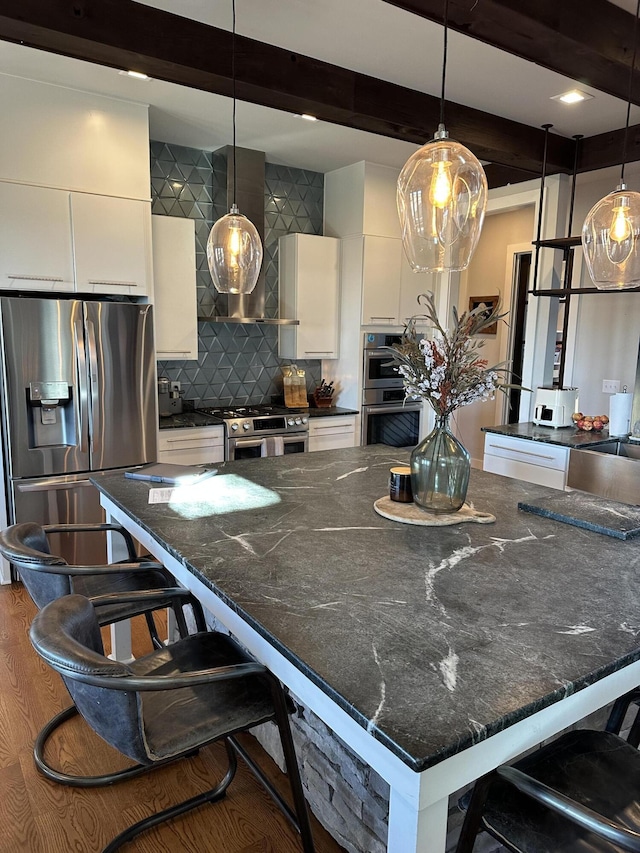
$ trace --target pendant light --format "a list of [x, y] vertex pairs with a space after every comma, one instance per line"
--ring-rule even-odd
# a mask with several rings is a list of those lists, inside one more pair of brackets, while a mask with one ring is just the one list
[[589, 272], [597, 288], [603, 290], [620, 290], [640, 286], [640, 193], [628, 190], [624, 177], [627, 149], [627, 141], [637, 44], [638, 17], [640, 12], [640, 0], [638, 0], [634, 26], [633, 53], [629, 77], [627, 108], [620, 182], [616, 189], [594, 205], [586, 217], [582, 231], [582, 245]]
[[230, 212], [216, 221], [212, 228], [207, 241], [207, 259], [214, 286], [219, 293], [248, 294], [254, 290], [259, 276], [263, 255], [263, 250], [259, 234], [255, 226], [247, 217], [240, 213], [236, 201], [236, 87], [235, 54], [236, 15], [235, 0], [232, 0], [232, 80], [233, 112], [233, 196]]
[[474, 154], [461, 144], [450, 139], [444, 124], [444, 116], [449, 0], [444, 1], [444, 38], [439, 127], [433, 138], [410, 157], [400, 173], [397, 186], [397, 203], [405, 253], [414, 272], [463, 271], [468, 265], [478, 242], [483, 222], [488, 192], [486, 177], [481, 164]]

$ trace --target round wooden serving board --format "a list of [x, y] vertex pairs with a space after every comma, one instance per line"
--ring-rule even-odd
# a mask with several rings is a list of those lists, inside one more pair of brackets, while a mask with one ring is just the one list
[[385, 518], [407, 524], [427, 526], [446, 526], [466, 522], [475, 522], [484, 524], [496, 522], [496, 517], [491, 514], [478, 511], [465, 502], [461, 509], [454, 513], [447, 513], [437, 514], [427, 512], [414, 503], [404, 503], [391, 500], [387, 495], [374, 502], [374, 508], [377, 513]]

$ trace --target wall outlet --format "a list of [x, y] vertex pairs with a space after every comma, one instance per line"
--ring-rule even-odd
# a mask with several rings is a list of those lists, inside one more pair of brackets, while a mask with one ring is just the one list
[[611, 394], [619, 392], [620, 388], [620, 381], [616, 380], [603, 380], [602, 385], [602, 392]]

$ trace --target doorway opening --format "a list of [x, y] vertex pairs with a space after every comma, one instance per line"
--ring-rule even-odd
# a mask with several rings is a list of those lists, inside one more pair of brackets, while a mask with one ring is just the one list
[[[514, 269], [512, 294], [510, 348], [508, 357], [511, 367], [511, 383], [522, 386], [522, 379], [525, 345], [525, 336], [526, 316], [532, 259], [532, 252], [514, 253]], [[513, 388], [508, 391], [507, 406], [507, 423], [511, 424], [519, 421], [521, 394], [520, 388]]]

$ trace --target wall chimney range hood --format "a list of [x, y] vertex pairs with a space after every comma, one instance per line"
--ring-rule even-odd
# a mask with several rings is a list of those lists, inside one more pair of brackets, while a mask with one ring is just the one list
[[[236, 147], [236, 165], [238, 176], [236, 187], [236, 202], [240, 211], [255, 225], [264, 247], [265, 162], [265, 153]], [[249, 294], [224, 294], [227, 301], [227, 314], [223, 316], [213, 313], [213, 305], [211, 315], [202, 316], [202, 306], [200, 306], [201, 315], [198, 319], [210, 322], [222, 323], [280, 325], [299, 325], [299, 320], [265, 318], [265, 260], [263, 264], [255, 289]], [[227, 167], [227, 212], [233, 200], [233, 170], [234, 162], [232, 146], [227, 146], [217, 152], [225, 155]]]

